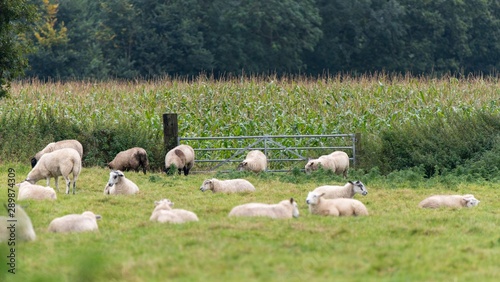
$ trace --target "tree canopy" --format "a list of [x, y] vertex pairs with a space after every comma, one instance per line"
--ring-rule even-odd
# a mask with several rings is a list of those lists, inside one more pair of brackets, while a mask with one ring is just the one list
[[446, 1], [396, 0], [216, 0], [212, 1], [192, 0], [171, 0], [167, 1], [145, 0], [49, 0], [21, 0], [31, 2], [39, 7], [40, 20], [33, 31], [26, 34], [36, 47], [35, 52], [28, 57], [31, 66], [26, 75], [44, 78], [77, 79], [88, 78], [148, 78], [162, 76], [193, 76], [204, 72], [216, 75], [265, 74], [297, 74], [318, 75], [326, 73], [363, 73], [380, 71], [417, 74], [443, 74], [494, 73], [500, 68], [500, 2], [494, 0]]

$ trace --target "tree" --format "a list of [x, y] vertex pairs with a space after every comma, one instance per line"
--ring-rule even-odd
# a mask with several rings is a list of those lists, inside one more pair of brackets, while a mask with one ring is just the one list
[[25, 56], [30, 52], [30, 45], [23, 35], [29, 30], [31, 26], [37, 19], [36, 10], [34, 6], [27, 3], [27, 0], [0, 0], [0, 98], [7, 96], [11, 81], [23, 74], [28, 62]]

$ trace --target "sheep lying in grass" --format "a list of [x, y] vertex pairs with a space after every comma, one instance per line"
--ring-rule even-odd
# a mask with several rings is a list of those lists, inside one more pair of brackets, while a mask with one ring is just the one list
[[71, 139], [72, 140], [63, 140], [56, 142], [49, 143], [46, 147], [37, 153], [35, 155], [31, 160], [32, 169], [33, 168], [39, 160], [43, 154], [48, 153], [64, 148], [71, 148], [76, 150], [79, 154], [81, 159], [83, 158], [83, 147], [81, 143], [79, 141]]
[[[64, 148], [52, 152], [43, 154], [41, 158], [29, 173], [25, 181], [34, 184], [38, 181], [45, 178], [47, 181], [47, 186], [50, 186], [50, 178], [54, 176], [56, 190], [59, 191], [58, 186], [58, 176], [63, 176], [66, 182], [66, 194], [69, 194], [71, 182], [73, 182], [73, 194], [75, 194], [76, 188], [76, 183], [82, 167], [81, 158], [78, 152], [71, 148]], [[73, 175], [73, 180], [71, 181], [69, 176], [71, 172]]]
[[243, 179], [219, 180], [215, 178], [210, 179], [206, 179], [201, 186], [200, 189], [202, 192], [210, 190], [214, 193], [228, 193], [249, 192], [254, 192], [256, 187], [248, 181]]
[[364, 204], [357, 200], [349, 198], [323, 199], [324, 194], [320, 194], [313, 192], [309, 192], [305, 202], [309, 205], [309, 210], [311, 214], [321, 215], [326, 216], [363, 216], [368, 215], [368, 211]]
[[437, 195], [431, 196], [425, 199], [418, 204], [422, 208], [433, 208], [448, 207], [457, 208], [468, 207], [473, 207], [478, 205], [480, 201], [476, 199], [473, 195], [469, 194], [464, 195]]
[[353, 182], [349, 181], [343, 186], [338, 186], [328, 185], [320, 186], [313, 190], [314, 193], [320, 194], [324, 193], [323, 199], [346, 198], [353, 198], [356, 193], [366, 196], [368, 192], [366, 188], [362, 182], [358, 180]]
[[251, 150], [247, 155], [245, 159], [238, 165], [237, 170], [240, 171], [251, 171], [257, 173], [261, 172], [266, 170], [267, 166], [267, 159], [266, 155], [262, 152], [258, 150]]
[[[0, 242], [14, 241], [33, 241], [37, 238], [31, 221], [29, 217], [22, 207], [16, 204], [14, 208], [7, 208], [9, 215], [8, 217], [0, 216]], [[10, 214], [14, 214], [14, 217], [11, 217]]]
[[195, 155], [194, 150], [191, 146], [187, 145], [179, 145], [168, 152], [165, 157], [165, 173], [169, 173], [170, 168], [173, 164], [178, 170], [178, 172], [180, 175], [182, 170], [185, 176], [189, 175], [189, 171], [194, 165], [195, 159]]
[[98, 231], [97, 219], [101, 219], [101, 215], [97, 215], [90, 211], [86, 211], [81, 214], [71, 214], [64, 216], [56, 218], [50, 222], [48, 229], [50, 232], [61, 233], [74, 233], [92, 231]]
[[309, 173], [316, 170], [321, 166], [324, 170], [330, 170], [339, 175], [342, 174], [345, 179], [348, 173], [349, 165], [349, 156], [345, 152], [341, 151], [335, 151], [328, 155], [323, 155], [316, 159], [310, 159], [305, 166], [305, 173]]
[[128, 195], [137, 193], [139, 190], [138, 186], [133, 182], [125, 177], [123, 173], [119, 170], [111, 171], [109, 179], [104, 189], [104, 194], [119, 194]]
[[127, 171], [130, 169], [135, 170], [133, 171], [138, 172], [141, 166], [144, 174], [146, 174], [146, 170], [149, 169], [149, 165], [148, 156], [146, 150], [142, 148], [138, 147], [133, 148], [119, 152], [112, 161], [108, 163], [108, 167], [113, 170], [118, 170]]
[[162, 223], [182, 223], [192, 221], [197, 221], [199, 220], [196, 214], [190, 211], [182, 209], [172, 209], [174, 203], [167, 199], [163, 199], [159, 201], [155, 201], [155, 207], [150, 218], [150, 221], [156, 221]]
[[276, 204], [252, 203], [245, 204], [234, 207], [230, 212], [228, 216], [245, 217], [269, 217], [275, 219], [283, 219], [295, 217], [295, 218], [299, 217], [299, 212], [297, 204], [292, 197], [288, 200], [284, 200]]
[[19, 186], [18, 196], [18, 200], [28, 200], [26, 199], [43, 200], [47, 199], [50, 200], [56, 200], [57, 196], [55, 190], [48, 186], [43, 186], [34, 184], [30, 184], [28, 181], [24, 181], [15, 185]]

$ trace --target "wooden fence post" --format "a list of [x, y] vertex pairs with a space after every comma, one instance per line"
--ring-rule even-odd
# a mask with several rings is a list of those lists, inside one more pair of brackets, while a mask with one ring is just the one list
[[165, 152], [167, 152], [177, 146], [178, 138], [178, 127], [177, 114], [163, 114], [163, 122], [164, 142]]

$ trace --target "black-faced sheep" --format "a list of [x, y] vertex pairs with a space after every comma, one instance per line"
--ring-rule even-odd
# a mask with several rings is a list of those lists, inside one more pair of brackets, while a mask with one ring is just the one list
[[133, 182], [124, 176], [123, 172], [118, 170], [116, 171], [111, 171], [109, 179], [104, 189], [104, 194], [112, 194], [110, 195], [119, 194], [128, 195], [137, 193], [139, 190], [138, 186]]
[[365, 205], [359, 201], [354, 199], [348, 198], [323, 199], [323, 194], [319, 194], [314, 192], [309, 192], [305, 202], [309, 205], [309, 210], [311, 214], [327, 216], [364, 216], [368, 215], [368, 211]]
[[81, 160], [83, 157], [83, 147], [82, 145], [79, 141], [71, 139], [69, 140], [63, 140], [56, 142], [49, 143], [46, 147], [37, 153], [35, 155], [31, 160], [32, 169], [34, 167], [43, 154], [48, 153], [64, 148], [72, 148], [76, 150], [79, 154]]
[[174, 203], [167, 199], [163, 199], [159, 201], [155, 201], [155, 207], [150, 218], [150, 221], [156, 221], [162, 223], [168, 222], [171, 223], [182, 223], [192, 221], [198, 221], [198, 218], [196, 214], [190, 211], [182, 209], [172, 209]]
[[251, 150], [247, 155], [245, 159], [238, 165], [237, 170], [240, 171], [251, 171], [257, 173], [261, 172], [266, 170], [267, 166], [267, 159], [266, 155], [262, 152], [258, 150]]
[[133, 148], [119, 152], [112, 161], [108, 163], [108, 167], [113, 170], [127, 171], [130, 169], [138, 172], [141, 166], [144, 174], [146, 174], [146, 170], [149, 169], [149, 165], [148, 156], [146, 150], [142, 148], [138, 147]]
[[56, 200], [57, 196], [55, 190], [48, 186], [43, 186], [30, 183], [26, 181], [16, 184], [19, 188], [18, 195], [18, 200], [25, 200], [29, 199], [40, 200]]
[[256, 187], [248, 181], [244, 179], [219, 180], [215, 178], [210, 179], [206, 179], [201, 186], [200, 189], [202, 192], [210, 190], [214, 193], [228, 193], [249, 192], [254, 192]]
[[180, 175], [182, 170], [186, 177], [189, 173], [190, 169], [194, 166], [195, 158], [195, 154], [194, 150], [191, 146], [187, 145], [179, 145], [168, 152], [165, 157], [165, 172], [169, 172], [171, 166], [174, 165], [178, 170], [178, 172]]
[[[27, 214], [20, 205], [15, 205], [14, 208], [8, 208], [9, 213], [14, 215], [14, 217], [8, 216], [9, 217], [0, 216], [0, 242], [6, 242], [10, 240], [29, 241], [33, 241], [37, 238], [31, 221]], [[14, 222], [9, 222], [12, 220]], [[16, 224], [13, 226], [11, 225]]]
[[285, 219], [295, 217], [295, 218], [299, 217], [299, 212], [297, 204], [292, 197], [291, 199], [282, 201], [276, 204], [252, 203], [245, 204], [234, 207], [230, 212], [228, 216], [245, 217], [269, 217], [275, 219]]
[[[56, 190], [59, 191], [58, 186], [58, 176], [63, 176], [66, 182], [66, 194], [69, 194], [70, 185], [73, 181], [73, 194], [75, 194], [76, 188], [76, 183], [82, 167], [81, 162], [81, 158], [78, 152], [71, 148], [64, 148], [52, 152], [43, 154], [41, 158], [29, 173], [25, 181], [33, 184], [42, 179], [46, 179], [48, 187], [50, 184], [50, 178], [54, 176]], [[73, 176], [73, 180], [71, 181], [69, 176], [72, 172]]]
[[345, 152], [341, 151], [336, 151], [328, 155], [323, 155], [316, 159], [310, 159], [305, 166], [305, 173], [309, 173], [312, 171], [317, 170], [320, 166], [326, 170], [330, 170], [339, 175], [342, 174], [346, 178], [348, 173], [349, 165], [349, 156]]
[[480, 201], [476, 199], [473, 195], [469, 194], [464, 195], [437, 195], [431, 196], [425, 199], [419, 203], [419, 206], [423, 208], [438, 208], [443, 207], [460, 208], [465, 207], [470, 208], [478, 205]]
[[81, 214], [71, 214], [64, 216], [56, 218], [50, 222], [48, 229], [50, 232], [61, 233], [74, 233], [92, 231], [98, 231], [97, 219], [101, 219], [101, 215], [97, 215], [90, 211], [86, 211]]
[[361, 181], [358, 180], [353, 182], [349, 181], [343, 186], [326, 185], [318, 187], [312, 191], [319, 194], [325, 193], [324, 194], [323, 198], [327, 199], [342, 198], [353, 198], [356, 193], [366, 196], [368, 193], [367, 189]]

